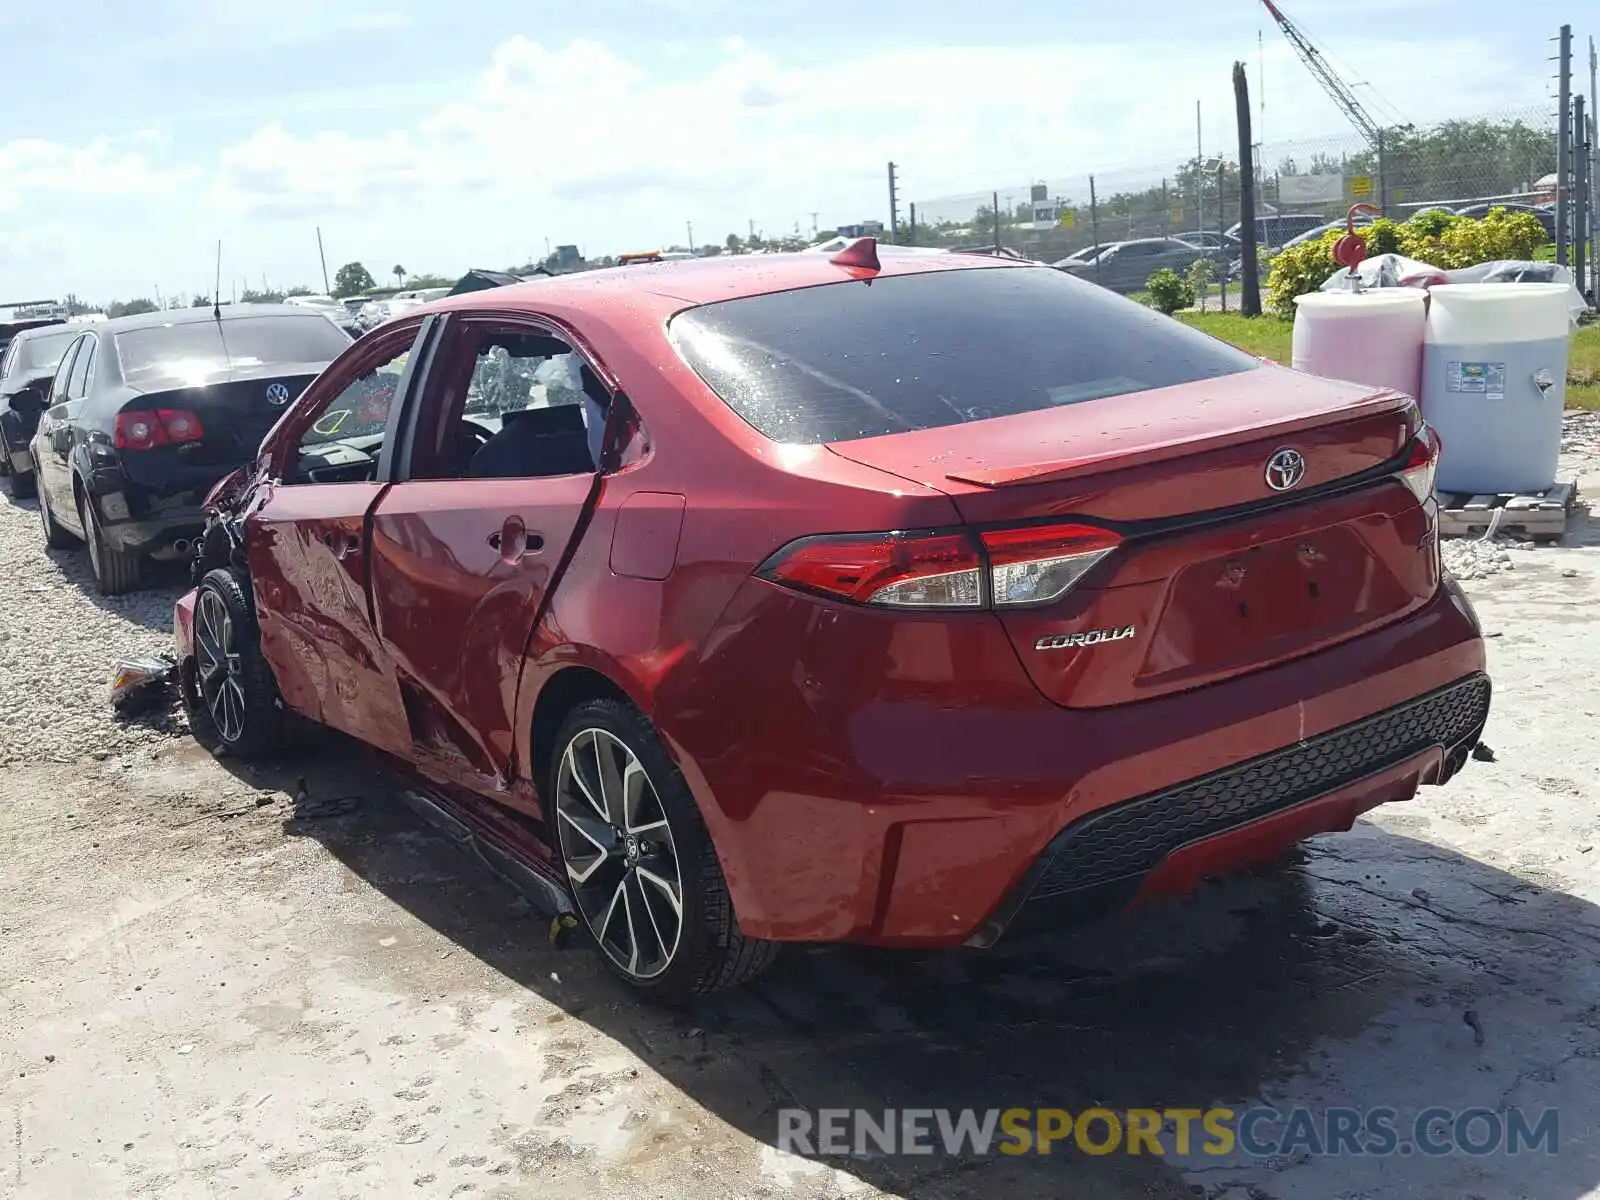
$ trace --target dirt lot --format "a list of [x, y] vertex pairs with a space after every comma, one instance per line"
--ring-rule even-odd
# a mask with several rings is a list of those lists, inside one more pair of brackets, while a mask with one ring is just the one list
[[[981, 953], [910, 955], [827, 949], [788, 953], [756, 987], [681, 1014], [636, 1005], [582, 946], [560, 949], [518, 897], [397, 805], [389, 786], [332, 743], [263, 774], [200, 752], [170, 717], [130, 728], [113, 724], [101, 694], [115, 653], [161, 646], [175, 578], [137, 601], [100, 602], [84, 592], [81, 554], [45, 555], [32, 508], [0, 504], [0, 1197], [49, 1197], [854, 1197], [1526, 1197], [1561, 1200], [1600, 1195], [1600, 766], [1592, 735], [1600, 707], [1600, 523], [1582, 522], [1562, 549], [1452, 549], [1489, 631], [1497, 707], [1486, 738], [1499, 757], [1341, 837], [1317, 840], [1290, 869], [1208, 885], [1195, 900]], [[799, 1161], [776, 1152], [777, 1107], [1088, 1106], [1351, 1105], [1560, 1108], [1560, 1153], [1509, 1158], [1342, 1157], [1170, 1161], [1061, 1152], [1044, 1159]], [[1600, 486], [1600, 425], [1573, 425], [1567, 467]]]

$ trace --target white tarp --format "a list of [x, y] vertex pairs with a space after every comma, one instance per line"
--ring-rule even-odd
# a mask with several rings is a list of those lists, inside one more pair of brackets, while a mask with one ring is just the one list
[[1353, 273], [1343, 268], [1336, 270], [1321, 286], [1320, 291], [1363, 290], [1376, 287], [1412, 286], [1425, 288], [1434, 284], [1532, 282], [1565, 284], [1569, 291], [1568, 307], [1574, 319], [1588, 308], [1569, 268], [1552, 263], [1511, 260], [1500, 260], [1446, 272], [1429, 264], [1396, 254], [1386, 254], [1364, 260]]

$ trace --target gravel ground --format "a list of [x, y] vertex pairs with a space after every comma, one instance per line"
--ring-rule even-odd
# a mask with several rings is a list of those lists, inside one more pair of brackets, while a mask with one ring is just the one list
[[[141, 1197], [561, 1197], [608, 1198], [1115, 1197], [1121, 1200], [1418, 1200], [1600, 1197], [1600, 770], [1591, 732], [1600, 713], [1600, 526], [1582, 515], [1564, 547], [1448, 547], [1485, 621], [1497, 698], [1487, 738], [1497, 757], [1339, 836], [1312, 841], [1295, 867], [1208, 884], [1191, 900], [973, 953], [895, 955], [828, 948], [787, 953], [755, 987], [681, 1013], [653, 1010], [621, 992], [585, 947], [552, 945], [543, 919], [393, 801], [392, 786], [337, 744], [313, 747], [276, 768], [254, 769], [200, 752], [170, 713], [130, 726], [112, 719], [103, 693], [114, 657], [168, 648], [167, 616], [181, 579], [120, 602], [93, 596], [81, 552], [45, 554], [33, 509], [0, 502], [0, 1197], [11, 1200]], [[800, 1161], [775, 1148], [779, 1106], [1090, 1106], [1372, 1105], [1560, 1109], [1561, 1152], [1550, 1156], [1161, 1160], [1145, 1157]], [[1570, 420], [1562, 475], [1600, 481], [1600, 417]], [[1470, 561], [1503, 553], [1514, 567], [1469, 575]]]
[[104, 700], [115, 660], [171, 651], [172, 603], [185, 588], [183, 570], [171, 565], [153, 573], [152, 588], [124, 597], [102, 597], [96, 592], [84, 550], [45, 551], [36, 504], [0, 501], [0, 650], [0, 767], [22, 762], [69, 762], [135, 750], [181, 730], [181, 715], [147, 725], [117, 722]]

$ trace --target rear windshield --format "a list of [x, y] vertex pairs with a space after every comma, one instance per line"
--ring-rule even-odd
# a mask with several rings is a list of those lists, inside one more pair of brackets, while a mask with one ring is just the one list
[[133, 386], [154, 379], [177, 378], [214, 373], [230, 368], [248, 368], [278, 364], [326, 364], [350, 345], [349, 337], [324, 316], [309, 313], [304, 315], [241, 317], [149, 327], [116, 333], [115, 341], [124, 380]]
[[681, 355], [724, 401], [768, 439], [787, 443], [824, 443], [947, 426], [1230, 375], [1258, 367], [1258, 361], [1169, 318], [1053, 269], [994, 268], [936, 272], [841, 283], [715, 303], [688, 310], [674, 318], [669, 329]]
[[74, 328], [61, 332], [22, 338], [17, 343], [16, 353], [7, 374], [34, 374], [53, 369], [58, 365], [63, 354], [74, 338], [80, 335], [83, 330]]

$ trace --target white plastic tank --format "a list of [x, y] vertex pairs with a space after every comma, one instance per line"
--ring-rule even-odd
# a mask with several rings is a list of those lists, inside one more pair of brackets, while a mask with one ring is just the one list
[[1360, 293], [1320, 292], [1297, 296], [1292, 345], [1292, 367], [1312, 374], [1393, 389], [1417, 398], [1421, 385], [1427, 293], [1413, 288], [1379, 288]]
[[1441, 491], [1481, 494], [1542, 492], [1554, 484], [1558, 466], [1571, 323], [1568, 286], [1552, 282], [1436, 285], [1430, 292], [1421, 400], [1424, 418], [1439, 431], [1443, 446], [1436, 484]]

